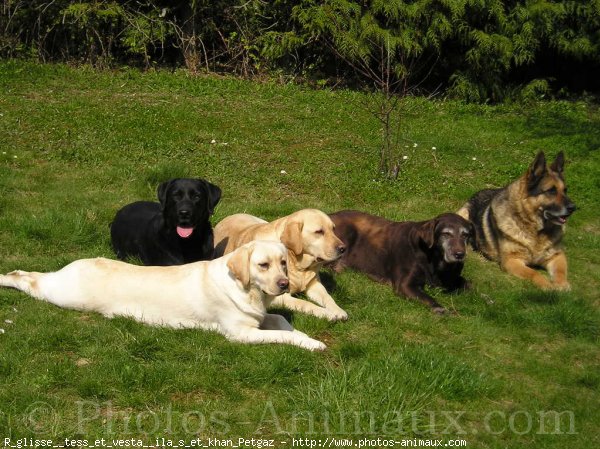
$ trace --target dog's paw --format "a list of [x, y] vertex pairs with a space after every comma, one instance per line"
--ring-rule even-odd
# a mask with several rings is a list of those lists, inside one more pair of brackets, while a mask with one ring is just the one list
[[555, 284], [554, 284], [548, 279], [542, 275], [539, 275], [532, 279], [535, 285], [537, 285], [541, 290], [546, 291], [551, 291], [556, 290]]
[[434, 307], [432, 308], [432, 312], [438, 315], [449, 315], [450, 313], [447, 309], [441, 306], [437, 306], [439, 307]]
[[302, 345], [303, 348], [313, 351], [323, 351], [327, 349], [327, 346], [323, 343], [317, 340], [311, 339], [307, 339]]
[[331, 311], [330, 309], [329, 313], [330, 312], [328, 319], [333, 322], [338, 321], [345, 321], [348, 319], [348, 315], [344, 310], [340, 309], [339, 310]]
[[561, 292], [569, 292], [571, 289], [571, 287], [569, 283], [565, 281], [564, 282], [558, 283], [554, 283], [552, 287], [553, 290]]

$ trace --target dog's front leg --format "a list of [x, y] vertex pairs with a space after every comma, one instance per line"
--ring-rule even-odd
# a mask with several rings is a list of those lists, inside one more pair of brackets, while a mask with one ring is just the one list
[[442, 306], [422, 289], [422, 286], [409, 281], [395, 285], [395, 290], [396, 294], [412, 299], [416, 299], [420, 301], [431, 308], [432, 312], [439, 314], [444, 314], [448, 313], [447, 309]]
[[265, 316], [260, 326], [260, 329], [267, 330], [279, 330], [292, 332], [306, 339], [313, 340], [306, 334], [293, 328], [293, 326], [282, 316], [278, 314], [269, 314], [268, 312]]
[[457, 281], [457, 286], [455, 290], [462, 290], [467, 291], [465, 290], [470, 290], [472, 286], [471, 282], [464, 278], [465, 277], [460, 276]]
[[335, 320], [348, 320], [348, 314], [336, 304], [335, 300], [331, 297], [325, 288], [316, 277], [309, 284], [306, 289], [306, 293], [309, 298], [329, 311], [334, 314]]
[[567, 279], [567, 261], [565, 253], [561, 251], [553, 256], [545, 265], [545, 267], [548, 271], [553, 282], [553, 288], [559, 290], [567, 291], [570, 290], [570, 285]]
[[272, 307], [282, 307], [286, 309], [312, 315], [317, 317], [326, 319], [331, 321], [335, 321], [339, 319], [335, 313], [325, 308], [308, 301], [294, 297], [288, 293], [285, 293], [274, 298], [270, 305]]
[[528, 280], [532, 282], [540, 288], [544, 290], [550, 290], [554, 287], [547, 278], [537, 271], [526, 265], [525, 261], [521, 258], [509, 256], [503, 260], [501, 266], [508, 273], [514, 275], [522, 279]]
[[[322, 350], [326, 350], [326, 345], [319, 341], [311, 338], [301, 332], [294, 330], [261, 329], [252, 327], [245, 327], [237, 329], [234, 333], [228, 333], [229, 340], [236, 341], [243, 343], [252, 343], [259, 344], [274, 343], [289, 344], [313, 351]], [[273, 325], [277, 325], [277, 320], [270, 318], [268, 320], [269, 326]]]
[[465, 291], [471, 289], [471, 282], [466, 279], [462, 276], [452, 277], [451, 279], [441, 283], [445, 291], [448, 292]]

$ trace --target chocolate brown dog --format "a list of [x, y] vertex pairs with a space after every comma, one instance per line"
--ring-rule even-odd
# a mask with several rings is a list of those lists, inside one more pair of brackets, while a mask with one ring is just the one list
[[428, 221], [416, 222], [395, 222], [379, 217], [356, 211], [342, 211], [329, 215], [335, 225], [335, 233], [343, 241], [347, 248], [341, 259], [332, 266], [337, 273], [348, 267], [363, 272], [379, 282], [391, 284], [396, 294], [419, 300], [430, 307], [434, 313], [444, 314], [448, 311], [423, 290], [426, 285], [442, 288], [447, 291], [467, 288], [467, 281], [461, 276], [466, 252], [466, 246], [473, 233], [473, 227], [469, 222], [456, 214], [448, 213], [440, 215]]

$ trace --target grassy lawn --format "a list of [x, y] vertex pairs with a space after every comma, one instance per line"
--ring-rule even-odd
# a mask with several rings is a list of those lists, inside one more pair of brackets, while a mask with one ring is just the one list
[[398, 220], [418, 220], [458, 209], [471, 194], [482, 188], [503, 186], [524, 172], [538, 150], [544, 149], [551, 160], [559, 150], [566, 150], [568, 192], [579, 208], [569, 223], [566, 238], [571, 293], [544, 294], [471, 253], [464, 271], [475, 287], [461, 296], [433, 292], [440, 303], [457, 311], [455, 316], [439, 317], [355, 272], [344, 272], [331, 283], [335, 300], [351, 317], [346, 323], [332, 323], [299, 314], [286, 314], [294, 326], [329, 345], [323, 354], [283, 345], [241, 346], [211, 332], [152, 328], [133, 322], [60, 309], [5, 288], [0, 293], [0, 440], [33, 437], [51, 439], [141, 438], [146, 444], [156, 444], [156, 438], [187, 442], [197, 438], [273, 438], [291, 447], [292, 438], [384, 438], [463, 439], [473, 448], [600, 448], [600, 148], [600, 110], [590, 104], [549, 102], [524, 106], [476, 106], [447, 101], [406, 100], [402, 122], [406, 159], [396, 182], [381, 181], [376, 177], [379, 125], [362, 107], [360, 93], [315, 91], [300, 87], [212, 77], [191, 78], [184, 73], [108, 72], [0, 61], [0, 273], [16, 269], [52, 271], [77, 258], [111, 256], [108, 226], [117, 210], [131, 200], [154, 199], [157, 183], [175, 176], [204, 176], [224, 191], [212, 223], [232, 213], [248, 212], [271, 220], [307, 206], [331, 212], [350, 207]]

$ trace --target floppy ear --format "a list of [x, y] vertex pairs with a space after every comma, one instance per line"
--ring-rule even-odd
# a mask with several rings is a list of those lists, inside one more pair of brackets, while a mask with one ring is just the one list
[[250, 285], [250, 263], [251, 249], [247, 246], [242, 246], [234, 251], [227, 263], [227, 266], [236, 279], [240, 280], [245, 290], [248, 289]]
[[421, 225], [418, 231], [418, 235], [421, 240], [425, 243], [428, 248], [432, 248], [435, 243], [435, 228], [437, 224], [437, 219], [433, 219], [426, 222]]
[[562, 176], [563, 171], [564, 167], [564, 152], [560, 151], [556, 157], [554, 161], [550, 167], [551, 170]]
[[544, 152], [540, 151], [537, 155], [532, 164], [528, 170], [527, 175], [527, 182], [529, 190], [534, 189], [545, 174], [547, 169], [546, 166], [546, 160]]
[[174, 180], [170, 180], [162, 183], [158, 186], [157, 193], [158, 199], [163, 209], [166, 203], [167, 192], [171, 184]]
[[207, 181], [204, 181], [206, 185], [208, 194], [208, 210], [210, 215], [212, 215], [216, 206], [220, 200], [222, 193], [221, 189], [217, 186]]
[[303, 251], [302, 232], [302, 223], [296, 221], [292, 222], [288, 222], [285, 227], [280, 239], [283, 244], [296, 255], [300, 255]]

